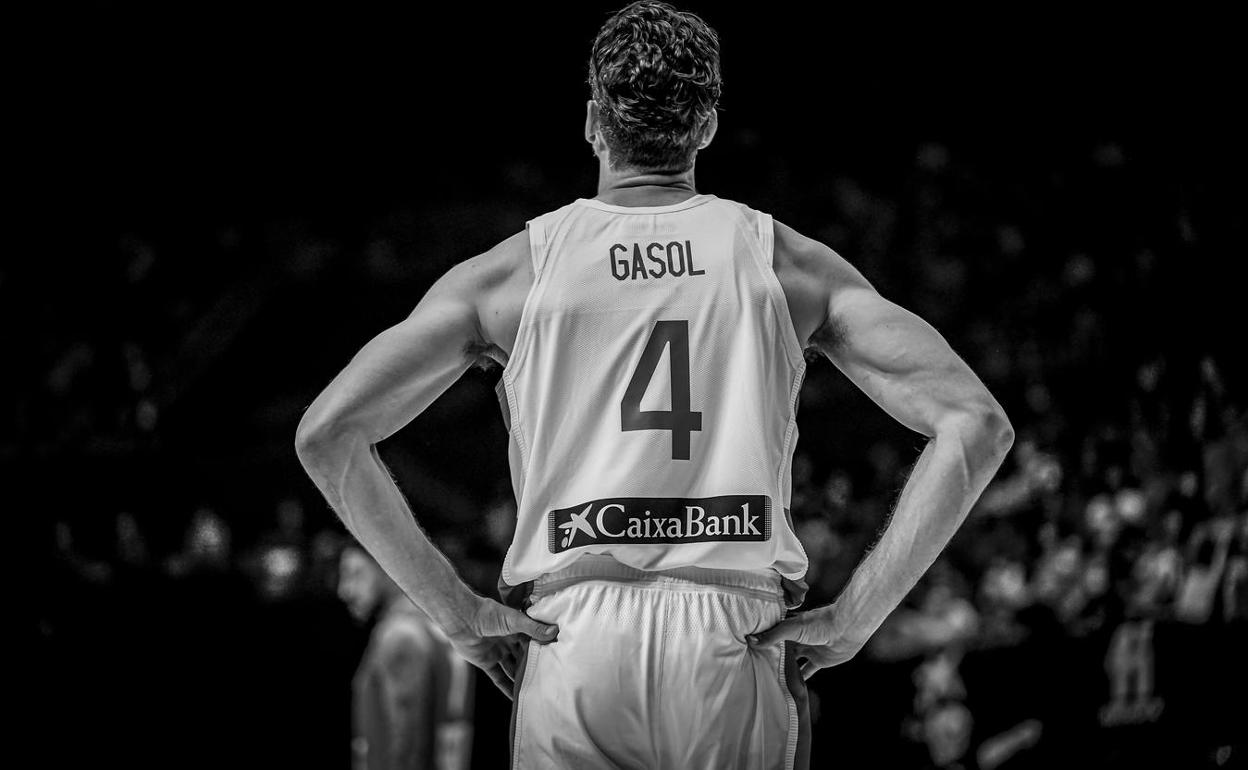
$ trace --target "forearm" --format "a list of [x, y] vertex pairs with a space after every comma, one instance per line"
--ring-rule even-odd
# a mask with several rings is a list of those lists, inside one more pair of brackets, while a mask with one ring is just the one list
[[836, 601], [833, 619], [838, 637], [856, 648], [863, 646], [937, 558], [998, 469], [1010, 442], [1009, 429], [1003, 422], [981, 420], [957, 423], [936, 435], [923, 450], [904, 487], [890, 521], [875, 547], [867, 554]]
[[449, 635], [454, 636], [465, 627], [480, 600], [458, 576], [449, 562], [417, 524], [403, 496], [378, 455], [376, 447], [361, 433], [344, 433], [307, 442], [300, 451], [300, 458], [309, 474], [346, 527], [409, 598], [434, 619]]

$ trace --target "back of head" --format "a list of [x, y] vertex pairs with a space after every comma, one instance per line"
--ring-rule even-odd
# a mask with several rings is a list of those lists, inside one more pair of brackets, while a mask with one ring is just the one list
[[709, 126], [721, 92], [719, 41], [715, 31], [694, 14], [678, 11], [665, 3], [644, 0], [625, 7], [605, 23], [595, 39], [589, 63], [589, 84], [598, 109], [602, 133], [611, 151], [611, 167], [676, 172], [688, 170]]

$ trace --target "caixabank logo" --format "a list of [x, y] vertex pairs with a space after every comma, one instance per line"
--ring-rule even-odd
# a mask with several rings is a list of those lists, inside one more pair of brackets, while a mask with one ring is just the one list
[[760, 495], [731, 495], [703, 498], [609, 498], [596, 500], [549, 512], [549, 549], [553, 554], [593, 544], [671, 544], [720, 541], [767, 541], [771, 534], [771, 507], [769, 497]]

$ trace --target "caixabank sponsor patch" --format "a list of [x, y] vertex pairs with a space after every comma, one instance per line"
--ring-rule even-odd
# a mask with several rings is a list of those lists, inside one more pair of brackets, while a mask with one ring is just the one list
[[592, 544], [672, 544], [719, 541], [767, 541], [771, 534], [771, 515], [770, 498], [762, 495], [729, 495], [704, 498], [656, 498], [644, 497], [600, 499], [549, 512], [549, 549], [553, 554]]

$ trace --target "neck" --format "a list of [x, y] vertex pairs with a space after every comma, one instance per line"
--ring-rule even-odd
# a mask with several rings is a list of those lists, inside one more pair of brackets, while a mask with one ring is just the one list
[[629, 206], [664, 205], [681, 202], [697, 194], [693, 165], [681, 172], [645, 171], [634, 169], [611, 169], [604, 157], [600, 162], [599, 175], [596, 198], [606, 203]]

